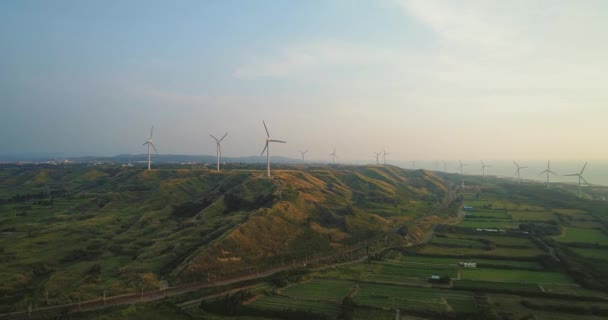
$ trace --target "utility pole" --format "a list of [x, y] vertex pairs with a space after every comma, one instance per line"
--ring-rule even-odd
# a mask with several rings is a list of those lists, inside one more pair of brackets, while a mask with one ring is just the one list
[[106, 304], [106, 292], [104, 289], [103, 294], [103, 300], [105, 306]]
[[49, 293], [47, 289], [45, 293], [45, 294], [47, 306], [50, 306], [49, 299]]

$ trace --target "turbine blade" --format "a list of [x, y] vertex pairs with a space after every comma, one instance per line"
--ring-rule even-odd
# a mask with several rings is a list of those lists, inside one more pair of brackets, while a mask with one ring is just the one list
[[228, 131], [224, 136], [223, 135], [221, 139], [219, 139], [219, 143], [220, 142], [228, 135]]
[[580, 173], [581, 175], [584, 171], [587, 165], [587, 161], [581, 170]]
[[145, 145], [149, 143], [147, 142], [146, 142], [141, 145]]
[[286, 141], [271, 139], [267, 140], [270, 142], [288, 143]]
[[216, 142], [220, 142], [219, 141], [214, 135], [210, 134], [210, 135]]
[[153, 148], [158, 155], [158, 151], [153, 143], [150, 143]]
[[268, 142], [267, 140], [264, 148], [262, 152], [261, 151], [261, 156], [265, 155], [264, 154], [264, 153], [268, 147]]
[[150, 139], [152, 139], [154, 126], [152, 126], [151, 129], [150, 135]]
[[270, 137], [267, 127], [265, 123], [265, 121], [263, 121], [264, 127], [267, 134], [268, 139]]
[[540, 175], [545, 173], [549, 171], [548, 170], [544, 170], [546, 171], [542, 171], [541, 173], [538, 174]]
[[579, 177], [586, 183], [584, 184], [590, 185], [590, 184], [582, 175], [580, 176]]
[[518, 167], [520, 166], [517, 164], [518, 163], [513, 160], [513, 163]]

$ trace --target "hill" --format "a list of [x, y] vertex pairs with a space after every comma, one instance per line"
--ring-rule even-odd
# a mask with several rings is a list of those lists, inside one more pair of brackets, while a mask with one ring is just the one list
[[30, 302], [44, 306], [47, 294], [51, 305], [99, 297], [105, 292], [111, 295], [159, 288], [164, 283], [174, 284], [206, 279], [211, 275], [223, 277], [251, 272], [252, 267], [262, 268], [355, 246], [361, 246], [367, 241], [395, 242], [404, 245], [422, 238], [425, 228], [448, 212], [446, 183], [436, 175], [422, 170], [412, 171], [390, 166], [283, 166], [273, 172], [273, 179], [267, 179], [262, 171], [245, 166], [219, 173], [203, 169], [183, 169], [167, 166], [151, 171], [115, 166], [68, 165], [64, 166], [20, 166], [4, 165], [0, 171], [0, 272], [3, 313]]

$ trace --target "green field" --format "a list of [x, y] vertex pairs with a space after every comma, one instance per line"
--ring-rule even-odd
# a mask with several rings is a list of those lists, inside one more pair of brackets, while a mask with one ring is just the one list
[[557, 241], [565, 243], [584, 243], [604, 245], [608, 245], [608, 235], [599, 230], [593, 229], [587, 229], [568, 227], [564, 227], [561, 235], [555, 238]]
[[494, 249], [490, 250], [463, 248], [459, 247], [453, 248], [442, 247], [430, 245], [426, 245], [418, 250], [417, 253], [424, 255], [456, 256], [469, 257], [496, 257], [507, 258], [511, 257], [528, 258], [534, 258], [544, 253], [541, 250], [536, 248], [502, 248], [498, 247]]
[[518, 229], [519, 223], [508, 220], [489, 220], [469, 219], [465, 219], [458, 224], [459, 227], [481, 229]]
[[451, 291], [427, 288], [388, 285], [365, 283], [361, 283], [356, 296], [354, 298], [356, 304], [387, 309], [393, 307], [393, 302], [395, 307], [405, 309], [429, 310], [438, 311], [446, 311], [450, 310], [462, 312], [476, 312], [476, 307], [473, 295], [471, 293], [463, 291]]
[[488, 291], [499, 290], [504, 290], [518, 292], [516, 291], [533, 292], [542, 292], [542, 290], [537, 284], [531, 283], [520, 283], [498, 282], [481, 281], [467, 280], [458, 280], [454, 282], [454, 287], [459, 289], [472, 290]]
[[290, 286], [285, 289], [281, 290], [281, 294], [289, 296], [290, 298], [315, 299], [340, 303], [344, 297], [350, 293], [355, 284], [355, 282], [326, 279], [314, 279], [310, 281], [300, 284]]
[[510, 211], [510, 214], [513, 220], [530, 221], [547, 221], [555, 219], [555, 215], [551, 212], [545, 211]]
[[269, 296], [263, 295], [248, 305], [248, 306], [261, 309], [278, 310], [276, 311], [289, 310], [295, 310], [304, 311], [332, 316], [336, 316], [338, 312], [339, 307], [337, 304], [328, 302], [309, 300], [295, 299], [279, 296]]
[[570, 248], [571, 250], [580, 255], [584, 257], [589, 258], [604, 260], [608, 260], [608, 249], [583, 248]]
[[499, 211], [479, 210], [475, 210], [471, 211], [468, 211], [465, 217], [465, 219], [469, 220], [476, 219], [487, 219], [491, 220], [495, 219], [499, 220], [502, 219], [507, 220], [511, 220], [511, 215], [510, 215], [504, 211]]
[[531, 269], [542, 269], [542, 265], [540, 263], [533, 261], [520, 261], [503, 259], [505, 260], [478, 258], [468, 259], [462, 258], [440, 257], [409, 255], [405, 256], [400, 254], [397, 256], [393, 256], [393, 260], [401, 262], [409, 265], [426, 266], [434, 267], [438, 266], [445, 267], [452, 267], [457, 266], [459, 262], [475, 262], [479, 264], [509, 266], [514, 268]]
[[462, 280], [471, 280], [493, 282], [504, 282], [527, 283], [532, 283], [541, 284], [545, 283], [550, 284], [570, 284], [574, 283], [572, 279], [565, 274], [554, 272], [546, 272], [522, 270], [490, 269], [478, 269], [462, 269], [460, 272]]

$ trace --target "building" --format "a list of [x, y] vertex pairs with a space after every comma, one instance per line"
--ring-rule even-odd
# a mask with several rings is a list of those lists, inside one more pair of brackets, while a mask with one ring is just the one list
[[475, 262], [459, 262], [459, 266], [461, 267], [470, 268], [475, 268], [477, 267]]

